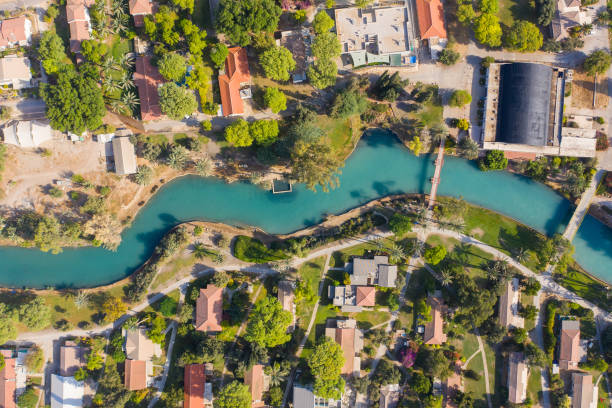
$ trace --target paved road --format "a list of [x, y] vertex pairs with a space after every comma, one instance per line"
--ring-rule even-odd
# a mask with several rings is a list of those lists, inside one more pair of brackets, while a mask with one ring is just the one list
[[563, 237], [571, 241], [575, 235], [589, 209], [591, 202], [602, 179], [606, 173], [606, 170], [602, 169], [598, 169], [596, 173], [593, 177], [588, 187], [584, 192], [576, 209], [563, 234]]

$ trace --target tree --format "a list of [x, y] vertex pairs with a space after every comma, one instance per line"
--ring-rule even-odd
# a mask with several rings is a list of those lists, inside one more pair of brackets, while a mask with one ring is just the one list
[[16, 339], [17, 331], [15, 321], [14, 322], [15, 312], [9, 309], [4, 303], [0, 303], [0, 344], [4, 344], [8, 341]]
[[115, 321], [125, 314], [127, 311], [127, 305], [118, 297], [112, 296], [108, 296], [106, 300], [103, 302], [101, 310], [105, 316], [105, 320], [109, 322]]
[[473, 21], [476, 16], [476, 14], [472, 5], [471, 1], [468, 3], [463, 3], [458, 5], [457, 12], [457, 18], [462, 24], [467, 25]]
[[31, 347], [26, 356], [25, 360], [25, 364], [29, 372], [38, 373], [42, 371], [45, 360], [44, 358], [44, 354], [42, 350], [39, 346], [35, 345], [35, 346]]
[[502, 31], [498, 17], [493, 14], [487, 13], [483, 13], [475, 20], [474, 29], [476, 39], [483, 44], [492, 47], [497, 47], [501, 45]]
[[544, 351], [535, 344], [531, 342], [525, 346], [525, 356], [530, 366], [534, 366], [541, 367], [546, 367], [548, 363], [548, 359]]
[[149, 185], [151, 181], [153, 174], [153, 172], [151, 168], [145, 165], [142, 165], [138, 166], [137, 171], [134, 175], [134, 181], [138, 184], [144, 186]]
[[506, 36], [506, 40], [508, 48], [522, 52], [533, 52], [541, 48], [543, 43], [543, 37], [538, 27], [534, 24], [527, 21], [516, 21], [510, 29]]
[[189, 14], [193, 14], [194, 6], [194, 0], [171, 0], [171, 3], [176, 6], [180, 8], [189, 12]]
[[102, 42], [97, 41], [92, 39], [82, 41], [81, 46], [81, 51], [84, 57], [95, 64], [100, 65], [105, 57], [109, 50], [108, 45]]
[[503, 170], [508, 166], [508, 161], [503, 151], [495, 150], [491, 150], [486, 153], [484, 159], [483, 157], [479, 163], [480, 169], [484, 171], [493, 170]]
[[[464, 131], [468, 130], [470, 125], [468, 120], [464, 118], [460, 118], [462, 119], [457, 120], [456, 127], [461, 130], [465, 130]], [[472, 139], [466, 137], [465, 139]]]
[[278, 121], [272, 119], [270, 120], [258, 120], [250, 123], [249, 128], [249, 132], [251, 136], [254, 140], [256, 144], [263, 146], [269, 146], [277, 140], [279, 132]]
[[265, 91], [263, 97], [265, 106], [271, 109], [273, 113], [278, 113], [288, 108], [286, 104], [287, 100], [285, 95], [282, 91], [275, 87], [267, 87]]
[[598, 74], [604, 74], [609, 69], [612, 62], [612, 56], [607, 51], [603, 50], [596, 50], [589, 55], [585, 60], [583, 64], [583, 68], [589, 75], [594, 76]]
[[106, 111], [101, 90], [97, 83], [97, 79], [88, 75], [77, 73], [72, 67], [68, 66], [59, 70], [55, 84], [42, 84], [40, 90], [41, 95], [46, 105], [46, 115], [49, 119], [53, 128], [65, 132], [80, 134], [87, 129], [93, 130], [99, 128], [102, 124], [102, 118]]
[[29, 302], [20, 306], [19, 309], [19, 316], [20, 322], [26, 325], [29, 329], [38, 330], [45, 328], [51, 323], [51, 308], [47, 306], [43, 298], [37, 296]]
[[423, 148], [423, 144], [418, 136], [415, 136], [408, 144], [408, 148], [418, 157]]
[[389, 226], [391, 230], [397, 237], [401, 237], [412, 230], [412, 218], [402, 213], [397, 212], [392, 215], [389, 221]]
[[341, 53], [341, 46], [336, 34], [330, 32], [326, 32], [316, 36], [313, 42], [312, 47], [312, 52], [314, 56], [318, 59], [325, 60], [329, 60], [333, 58], [338, 57]]
[[188, 154], [186, 148], [178, 144], [175, 144], [170, 147], [168, 155], [166, 162], [168, 166], [176, 170], [183, 170], [186, 166], [188, 158]]
[[449, 362], [442, 349], [433, 349], [425, 347], [421, 347], [418, 352], [415, 361], [415, 367], [421, 368], [425, 375], [445, 380], [451, 372]]
[[460, 151], [461, 156], [462, 156], [469, 160], [475, 160], [478, 156], [478, 146], [476, 142], [470, 137], [466, 136], [461, 139], [458, 144]]
[[431, 381], [426, 376], [419, 372], [415, 371], [410, 380], [410, 385], [412, 390], [418, 394], [423, 395], [428, 394], [431, 388]]
[[224, 132], [225, 138], [229, 143], [236, 147], [247, 147], [253, 144], [253, 138], [249, 131], [249, 126], [248, 122], [243, 119], [239, 119], [226, 127]]
[[316, 186], [321, 186], [324, 192], [337, 187], [339, 183], [337, 175], [342, 164], [336, 154], [328, 144], [321, 141], [317, 141], [310, 143], [298, 141], [295, 146], [291, 155], [292, 169], [292, 177], [298, 182], [305, 183], [308, 188], [316, 192]]
[[158, 64], [159, 72], [166, 80], [176, 82], [181, 80], [185, 75], [187, 67], [186, 61], [184, 57], [176, 53], [170, 52], [172, 53], [164, 53], [158, 61], [157, 66]]
[[536, 6], [537, 24], [543, 27], [549, 26], [554, 16], [556, 9], [556, 4], [554, 0], [536, 0], [535, 2]]
[[114, 250], [119, 246], [121, 240], [121, 233], [122, 227], [120, 222], [112, 214], [106, 213], [94, 215], [90, 220], [86, 222], [83, 229], [84, 233], [93, 236], [94, 240], [103, 245], [105, 249]]
[[78, 311], [89, 304], [89, 294], [83, 290], [79, 290], [73, 297], [73, 301]]
[[376, 81], [372, 88], [372, 92], [376, 97], [378, 99], [393, 102], [399, 97], [404, 90], [404, 87], [408, 85], [409, 81], [407, 80], [402, 80], [398, 71], [395, 72], [390, 76], [387, 70]]
[[267, 77], [274, 80], [281, 81], [287, 81], [290, 77], [290, 71], [294, 71], [296, 64], [291, 53], [287, 48], [280, 46], [274, 46], [263, 52], [260, 58], [260, 63]]
[[170, 82], [162, 85], [158, 88], [158, 92], [160, 100], [160, 106], [163, 113], [167, 115], [172, 119], [179, 120], [190, 114], [197, 109], [197, 102], [194, 94], [186, 88], [178, 86], [175, 82]]
[[229, 52], [227, 46], [222, 43], [218, 43], [211, 46], [209, 55], [212, 61], [217, 68], [222, 67], [224, 64], [226, 59]]
[[283, 363], [276, 362], [272, 365], [266, 367], [265, 372], [269, 379], [270, 386], [280, 386], [287, 376], [288, 376], [289, 372], [290, 364], [284, 364], [289, 362], [283, 360]]
[[287, 333], [287, 329], [291, 322], [291, 313], [283, 309], [282, 306], [276, 297], [269, 296], [256, 303], [250, 315], [244, 338], [248, 341], [263, 347], [271, 348], [285, 343], [290, 340], [291, 336]]
[[205, 177], [210, 176], [212, 172], [212, 164], [211, 160], [207, 157], [203, 158], [203, 159], [196, 161], [195, 165], [195, 169], [198, 175]]
[[429, 248], [424, 252], [424, 257], [426, 262], [432, 265], [436, 265], [442, 261], [446, 256], [447, 252], [446, 248], [442, 245], [437, 245], [437, 246]]
[[325, 10], [320, 10], [315, 16], [313, 22], [313, 28], [316, 34], [319, 35], [330, 31], [334, 27], [335, 23], [334, 21]]
[[346, 118], [353, 115], [361, 115], [368, 107], [369, 103], [363, 94], [358, 91], [349, 89], [347, 90], [339, 91], [336, 95], [330, 109], [330, 116], [337, 118]]
[[449, 48], [444, 48], [439, 54], [439, 61], [443, 64], [448, 66], [453, 65], [458, 61], [460, 57], [459, 53]]
[[449, 105], [455, 107], [462, 107], [471, 102], [472, 98], [470, 94], [467, 91], [463, 90], [455, 90], [451, 96], [449, 101]]
[[26, 387], [26, 389], [17, 399], [17, 404], [19, 408], [36, 408], [39, 398], [38, 394], [32, 385]]
[[324, 89], [335, 84], [337, 75], [337, 66], [334, 61], [327, 59], [317, 59], [313, 64], [308, 67], [307, 74], [309, 80], [312, 85], [313, 86], [318, 89]]
[[251, 44], [251, 35], [258, 34], [262, 32], [273, 33], [277, 28], [282, 10], [274, 0], [221, 0], [218, 7], [215, 22], [217, 30], [227, 35], [231, 42], [241, 46], [245, 46]]
[[214, 401], [214, 408], [250, 408], [252, 403], [252, 398], [248, 386], [237, 381], [233, 381], [219, 391]]
[[338, 399], [344, 386], [344, 382], [340, 376], [342, 367], [344, 366], [344, 356], [341, 348], [336, 342], [326, 337], [324, 337], [316, 346], [312, 354], [307, 359], [307, 363], [315, 380], [314, 389], [315, 394], [323, 398], [333, 398]]
[[180, 33], [176, 24], [179, 19], [179, 17], [177, 13], [167, 5], [159, 6], [158, 12], [153, 16], [151, 15], [145, 16], [144, 25], [145, 33], [154, 41], [160, 42], [169, 46], [173, 46], [179, 43], [180, 39]]
[[67, 57], [65, 53], [64, 45], [61, 39], [54, 30], [43, 31], [39, 44], [38, 49], [43, 68], [47, 74], [53, 75], [59, 71], [59, 69], [63, 64]]
[[486, 13], [495, 14], [497, 13], [499, 9], [498, 0], [479, 0], [479, 8], [482, 13]]

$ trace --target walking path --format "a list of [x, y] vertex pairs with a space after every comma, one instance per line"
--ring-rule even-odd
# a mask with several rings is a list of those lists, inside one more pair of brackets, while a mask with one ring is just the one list
[[166, 357], [167, 355], [166, 361], [164, 365], [164, 370], [163, 375], [156, 392], [154, 398], [148, 403], [148, 408], [152, 408], [157, 403], [161, 396], [163, 390], [164, 390], [168, 375], [172, 358], [173, 348], [175, 342], [177, 330], [177, 321], [172, 321], [170, 328], [172, 331], [171, 338], [168, 347]]
[[444, 145], [445, 141], [443, 138], [438, 149], [438, 154], [437, 158], [435, 162], [436, 165], [434, 175], [432, 179], [432, 183], [429, 200], [428, 209], [432, 209], [435, 203], [437, 192], [438, 187], [440, 182], [441, 173], [444, 162]]
[[488, 406], [489, 408], [493, 408], [491, 397], [490, 387], [489, 382], [489, 375], [485, 349], [480, 335], [478, 329], [474, 328], [474, 333], [476, 336], [478, 341], [479, 347], [482, 357], [485, 384], [485, 388]]
[[479, 350], [481, 349], [477, 350], [463, 363], [463, 369], [466, 369], [470, 361], [477, 355], [482, 351]]
[[599, 185], [603, 177], [606, 173], [606, 170], [600, 168], [593, 177], [588, 187], [584, 192], [577, 207], [574, 212], [571, 219], [566, 228], [562, 236], [570, 241], [571, 241], [577, 231], [588, 211], [588, 209]]
[[[541, 309], [541, 295], [542, 291], [541, 289], [533, 299], [533, 305], [537, 308], [538, 312], [536, 316], [534, 335], [534, 341], [542, 350], [544, 349], [543, 338], [543, 327], [542, 325], [544, 310]], [[542, 399], [541, 403], [543, 408], [550, 408], [550, 396], [549, 383], [548, 370], [544, 367], [540, 369], [541, 373], [541, 377]]]

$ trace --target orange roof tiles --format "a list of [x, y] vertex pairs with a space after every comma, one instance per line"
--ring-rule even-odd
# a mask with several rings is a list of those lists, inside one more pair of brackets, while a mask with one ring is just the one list
[[244, 48], [235, 47], [229, 49], [229, 53], [225, 62], [225, 74], [218, 76], [219, 82], [222, 106], [224, 116], [235, 115], [244, 113], [244, 105], [240, 93], [241, 85], [250, 81], [250, 74], [246, 52]]
[[559, 364], [561, 369], [569, 369], [577, 366], [580, 356], [580, 322], [575, 320], [565, 320], [562, 322], [560, 346]]
[[336, 328], [336, 337], [335, 339], [342, 349], [345, 361], [342, 370], [342, 374], [352, 375], [354, 371], [355, 349], [355, 328]]
[[0, 46], [6, 46], [10, 43], [16, 43], [27, 40], [25, 29], [26, 20], [25, 16], [17, 18], [2, 20], [0, 28]]
[[443, 11], [443, 7], [440, 0], [416, 0], [418, 22], [421, 39], [427, 39], [435, 37], [442, 38], [447, 38], [447, 34], [444, 26]]
[[446, 334], [443, 331], [442, 307], [443, 308], [442, 300], [437, 297], [431, 296], [427, 299], [427, 303], [431, 306], [432, 320], [425, 325], [424, 338], [424, 343], [426, 344], [439, 345], [445, 342], [447, 338]]
[[249, 388], [252, 397], [253, 407], [259, 407], [264, 405], [263, 400], [264, 384], [264, 380], [263, 365], [257, 364], [258, 365], [253, 365], [251, 369], [246, 372], [244, 380], [245, 384], [249, 386]]
[[1, 350], [0, 353], [5, 357], [5, 367], [0, 372], [0, 407], [5, 408], [15, 408], [16, 406], [15, 400], [16, 382], [16, 374], [15, 369], [16, 363], [16, 359], [12, 357], [12, 350]]
[[133, 78], [138, 90], [140, 101], [141, 119], [144, 121], [153, 120], [161, 118], [162, 114], [159, 102], [158, 88], [164, 81], [157, 68], [152, 65], [151, 61], [151, 57], [145, 56], [138, 56], [135, 62], [135, 72]]
[[89, 26], [89, 22], [81, 20], [77, 20], [69, 23], [70, 33], [70, 50], [75, 53], [80, 52], [81, 48], [81, 43], [82, 41], [90, 39]]
[[356, 306], [372, 307], [375, 306], [375, 299], [376, 291], [375, 287], [369, 286], [357, 286], [356, 291]]
[[205, 371], [205, 364], [190, 364], [185, 366], [184, 375], [184, 408], [201, 408], [204, 404], [204, 395], [206, 378]]
[[195, 328], [199, 331], [208, 331], [217, 332], [222, 330], [221, 324], [222, 318], [222, 308], [223, 304], [222, 295], [223, 289], [210, 284], [204, 289], [200, 289], [200, 295], [196, 304], [196, 317]]
[[129, 9], [130, 13], [133, 17], [135, 26], [140, 27], [144, 26], [144, 16], [147, 15], [153, 14], [153, 4], [151, 0], [129, 0]]
[[125, 361], [125, 385], [128, 390], [139, 390], [147, 388], [147, 377], [146, 362], [138, 360], [131, 360], [129, 359]]

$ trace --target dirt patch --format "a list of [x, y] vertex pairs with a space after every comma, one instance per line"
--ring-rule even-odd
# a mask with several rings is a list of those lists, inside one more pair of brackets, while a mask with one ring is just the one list
[[484, 231], [480, 228], [476, 227], [478, 228], [475, 228], [470, 231], [470, 235], [476, 237], [480, 238], [480, 237], [484, 236]]
[[575, 72], [572, 83], [572, 106], [577, 108], [594, 109], [601, 109], [606, 108], [608, 104], [607, 85], [607, 76], [598, 76], [597, 85], [597, 94], [595, 100], [595, 106], [593, 106], [594, 78], [589, 76], [585, 73], [581, 72]]

